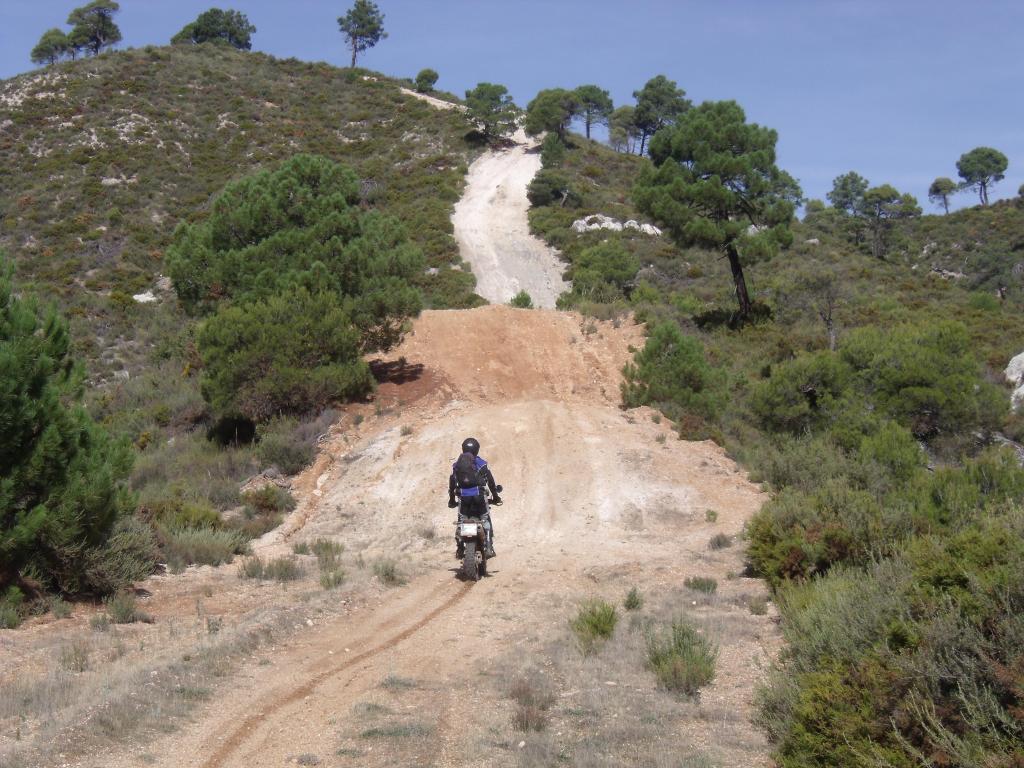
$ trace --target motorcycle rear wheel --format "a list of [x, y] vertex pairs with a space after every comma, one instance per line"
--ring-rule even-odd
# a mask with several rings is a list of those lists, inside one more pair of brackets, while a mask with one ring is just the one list
[[478, 565], [476, 559], [476, 542], [466, 542], [462, 569], [464, 578], [468, 580], [475, 581], [479, 579], [479, 575]]

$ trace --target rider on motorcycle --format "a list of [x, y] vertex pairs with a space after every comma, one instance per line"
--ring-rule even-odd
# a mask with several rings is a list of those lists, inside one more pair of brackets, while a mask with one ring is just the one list
[[[453, 509], [460, 506], [459, 517], [473, 517], [481, 520], [487, 533], [487, 558], [496, 557], [493, 546], [493, 528], [489, 514], [487, 498], [483, 492], [485, 485], [490, 492], [490, 504], [502, 505], [495, 481], [486, 461], [479, 456], [480, 444], [475, 438], [469, 437], [462, 442], [462, 454], [470, 453], [473, 457], [479, 483], [476, 487], [461, 487], [456, 477], [456, 462], [453, 466], [449, 481], [449, 497], [448, 506]], [[457, 558], [462, 558], [462, 541], [457, 536]], [[458, 494], [459, 500], [455, 499]]]

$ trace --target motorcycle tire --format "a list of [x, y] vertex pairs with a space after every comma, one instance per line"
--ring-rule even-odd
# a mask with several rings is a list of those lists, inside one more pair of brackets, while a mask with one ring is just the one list
[[475, 542], [467, 542], [465, 546], [465, 551], [462, 570], [464, 578], [471, 581], [477, 581], [479, 578], [478, 566], [476, 560], [476, 546]]
[[487, 573], [487, 558], [485, 550], [482, 554], [481, 561], [478, 569], [480, 578], [486, 577]]

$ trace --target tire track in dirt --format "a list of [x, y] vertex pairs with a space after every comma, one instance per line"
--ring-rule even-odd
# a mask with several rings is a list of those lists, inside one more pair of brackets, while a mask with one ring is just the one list
[[211, 757], [202, 764], [202, 768], [219, 768], [243, 746], [250, 736], [256, 732], [257, 726], [283, 709], [313, 693], [317, 687], [332, 678], [396, 646], [409, 638], [456, 605], [467, 595], [473, 584], [464, 582], [455, 593], [410, 626], [385, 641], [315, 675], [291, 690], [288, 694], [261, 708], [247, 717], [227, 738]]

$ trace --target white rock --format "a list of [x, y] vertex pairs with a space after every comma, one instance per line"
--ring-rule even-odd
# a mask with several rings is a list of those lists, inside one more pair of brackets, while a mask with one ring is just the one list
[[156, 302], [158, 300], [151, 289], [146, 291], [147, 292], [133, 295], [133, 298], [135, 302], [143, 304]]
[[173, 284], [170, 277], [160, 275], [156, 281], [155, 286], [157, 290], [164, 292], [170, 292], [173, 288]]
[[1007, 379], [1015, 388], [1011, 397], [1011, 402], [1014, 410], [1018, 410], [1024, 401], [1024, 351], [1011, 359], [1004, 373]]
[[575, 220], [571, 226], [572, 230], [579, 234], [591, 231], [604, 230], [620, 232], [626, 229], [637, 231], [650, 236], [658, 236], [662, 233], [658, 228], [648, 224], [641, 224], [634, 220], [629, 220], [623, 224], [611, 217], [601, 214], [594, 214], [584, 218]]
[[811, 245], [815, 246], [820, 245], [820, 239], [818, 238], [813, 238], [805, 240], [805, 244]]

